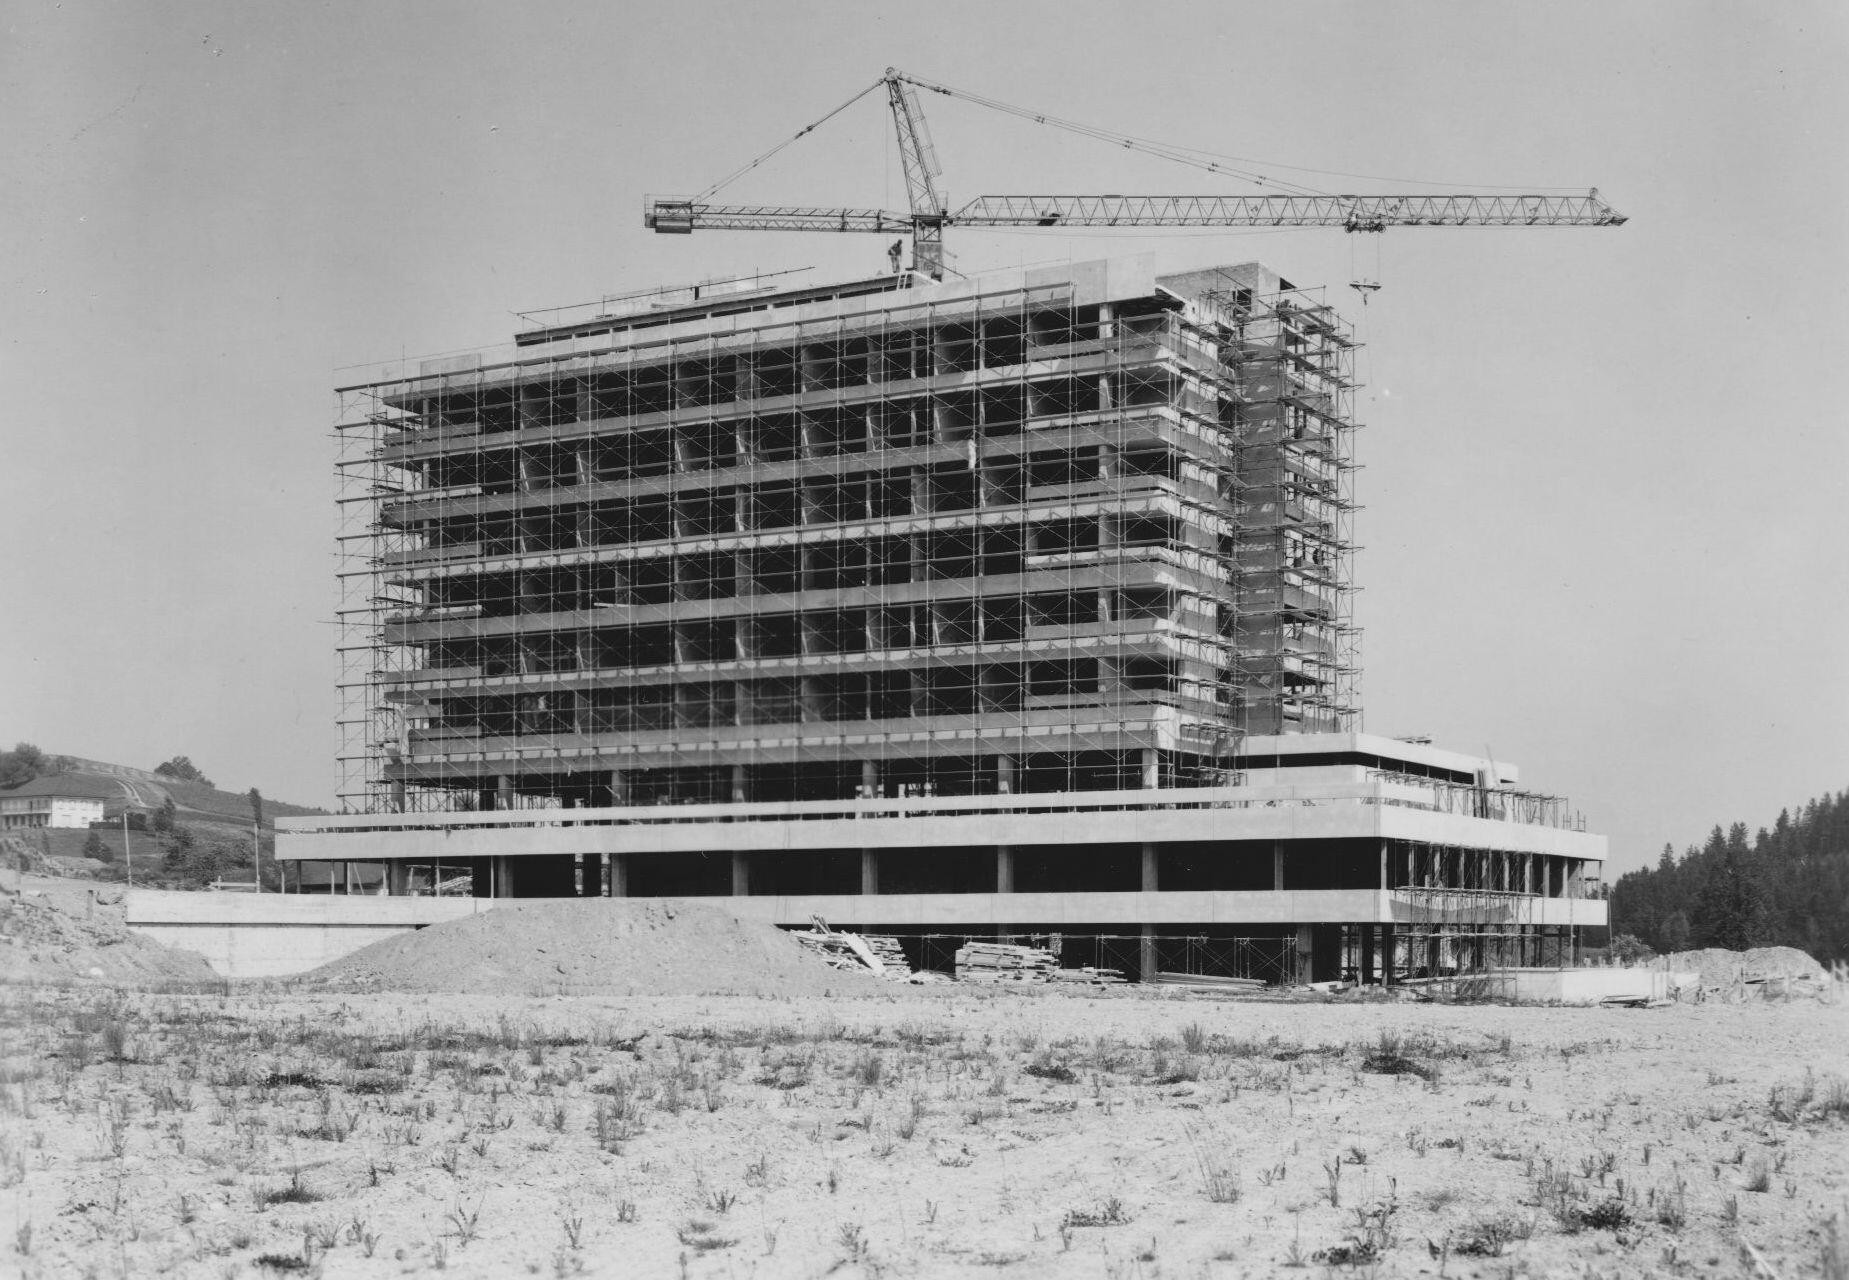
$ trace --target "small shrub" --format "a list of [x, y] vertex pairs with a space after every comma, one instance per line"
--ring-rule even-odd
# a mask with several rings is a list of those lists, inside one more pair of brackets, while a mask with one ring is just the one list
[[1129, 1222], [1130, 1218], [1121, 1201], [1116, 1197], [1112, 1197], [1094, 1209], [1068, 1209], [1062, 1220], [1061, 1225], [1068, 1228], [1116, 1226]]
[[463, 1202], [458, 1200], [453, 1210], [446, 1216], [451, 1226], [451, 1232], [458, 1240], [461, 1247], [467, 1247], [479, 1234], [479, 1218], [482, 1205], [480, 1199], [472, 1211], [465, 1208]]
[[710, 1221], [701, 1219], [690, 1219], [676, 1231], [679, 1242], [699, 1254], [729, 1247], [737, 1242], [734, 1238], [721, 1236], [715, 1232], [715, 1224]]
[[1535, 1225], [1533, 1220], [1504, 1215], [1479, 1220], [1463, 1235], [1451, 1243], [1451, 1252], [1460, 1256], [1501, 1257], [1510, 1243], [1532, 1237]]
[[1630, 1224], [1632, 1217], [1630, 1210], [1623, 1200], [1614, 1197], [1592, 1205], [1577, 1206], [1573, 1212], [1579, 1226], [1590, 1229], [1617, 1230]]
[[1033, 1061], [1023, 1068], [1023, 1072], [1029, 1076], [1061, 1083], [1070, 1083], [1076, 1080], [1076, 1076], [1070, 1067], [1061, 1062], [1055, 1060], [1043, 1049]]
[[1334, 1267], [1360, 1267], [1378, 1262], [1382, 1258], [1379, 1250], [1368, 1242], [1351, 1239], [1340, 1244], [1316, 1251], [1310, 1255], [1313, 1260]]

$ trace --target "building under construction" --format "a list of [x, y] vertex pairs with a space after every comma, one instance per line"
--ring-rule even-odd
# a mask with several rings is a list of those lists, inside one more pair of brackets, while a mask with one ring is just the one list
[[343, 815], [283, 823], [282, 859], [383, 865], [390, 894], [721, 896], [742, 913], [801, 924], [813, 915], [904, 936], [924, 964], [966, 936], [1056, 936], [1068, 962], [1296, 980], [1352, 973], [1371, 978], [1557, 960], [1606, 910], [1590, 891], [1605, 852], [1556, 799], [1517, 789], [1509, 766], [1355, 732], [1357, 645], [1350, 609], [1353, 337], [1330, 305], [1255, 263], [1162, 277], [1134, 258], [936, 281], [904, 273], [818, 288], [759, 278], [664, 292], [553, 314], [504, 350], [400, 368], [342, 391]]

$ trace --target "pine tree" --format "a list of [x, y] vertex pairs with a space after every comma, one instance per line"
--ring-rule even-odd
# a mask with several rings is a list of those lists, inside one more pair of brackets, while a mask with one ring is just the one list
[[1702, 946], [1744, 951], [1756, 942], [1760, 894], [1748, 867], [1749, 856], [1744, 844], [1744, 826], [1736, 826], [1740, 840], [1727, 839], [1707, 870], [1698, 905], [1699, 940]]
[[1679, 860], [1667, 846], [1654, 867], [1626, 874], [1617, 881], [1610, 896], [1613, 931], [1632, 933], [1661, 952], [1684, 950], [1691, 944], [1735, 947], [1769, 944], [1795, 946], [1826, 961], [1849, 958], [1849, 792], [1823, 796], [1783, 810], [1769, 829], [1761, 829], [1750, 838], [1743, 822], [1714, 828], [1703, 846], [1688, 848]]

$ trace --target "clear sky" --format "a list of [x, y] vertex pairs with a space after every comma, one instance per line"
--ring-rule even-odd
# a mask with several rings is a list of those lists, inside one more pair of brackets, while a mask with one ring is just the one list
[[[882, 269], [883, 239], [738, 233], [656, 238], [639, 225], [643, 193], [699, 190], [870, 83], [887, 65], [1047, 113], [1264, 162], [1258, 168], [1331, 191], [1594, 186], [1633, 219], [1625, 228], [1231, 233], [952, 233], [962, 270], [1155, 249], [1164, 270], [1262, 258], [1300, 284], [1325, 283], [1362, 334], [1359, 615], [1366, 630], [1365, 727], [1510, 759], [1537, 788], [1566, 793], [1613, 842], [1615, 872], [1735, 819], [1769, 824], [1781, 807], [1849, 784], [1848, 450], [1838, 364], [1849, 350], [1848, 9], [1839, 2], [1740, 4], [876, 4], [9, 3], [0, 9], [0, 522], [0, 739], [145, 766], [184, 752], [222, 784], [323, 804], [334, 792], [333, 388], [347, 365], [505, 342], [522, 310], [752, 268], [814, 267], [814, 280]], [[925, 99], [952, 194], [1253, 190], [930, 95]], [[887, 116], [876, 95], [727, 191], [738, 200], [905, 204]], [[1383, 283], [1365, 311], [1348, 281]]]

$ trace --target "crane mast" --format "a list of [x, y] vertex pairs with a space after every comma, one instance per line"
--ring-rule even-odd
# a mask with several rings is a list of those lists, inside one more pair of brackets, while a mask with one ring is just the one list
[[943, 236], [946, 212], [945, 203], [933, 180], [941, 174], [922, 110], [910, 85], [890, 66], [884, 76], [894, 121], [911, 210], [914, 269], [941, 280], [945, 266]]

